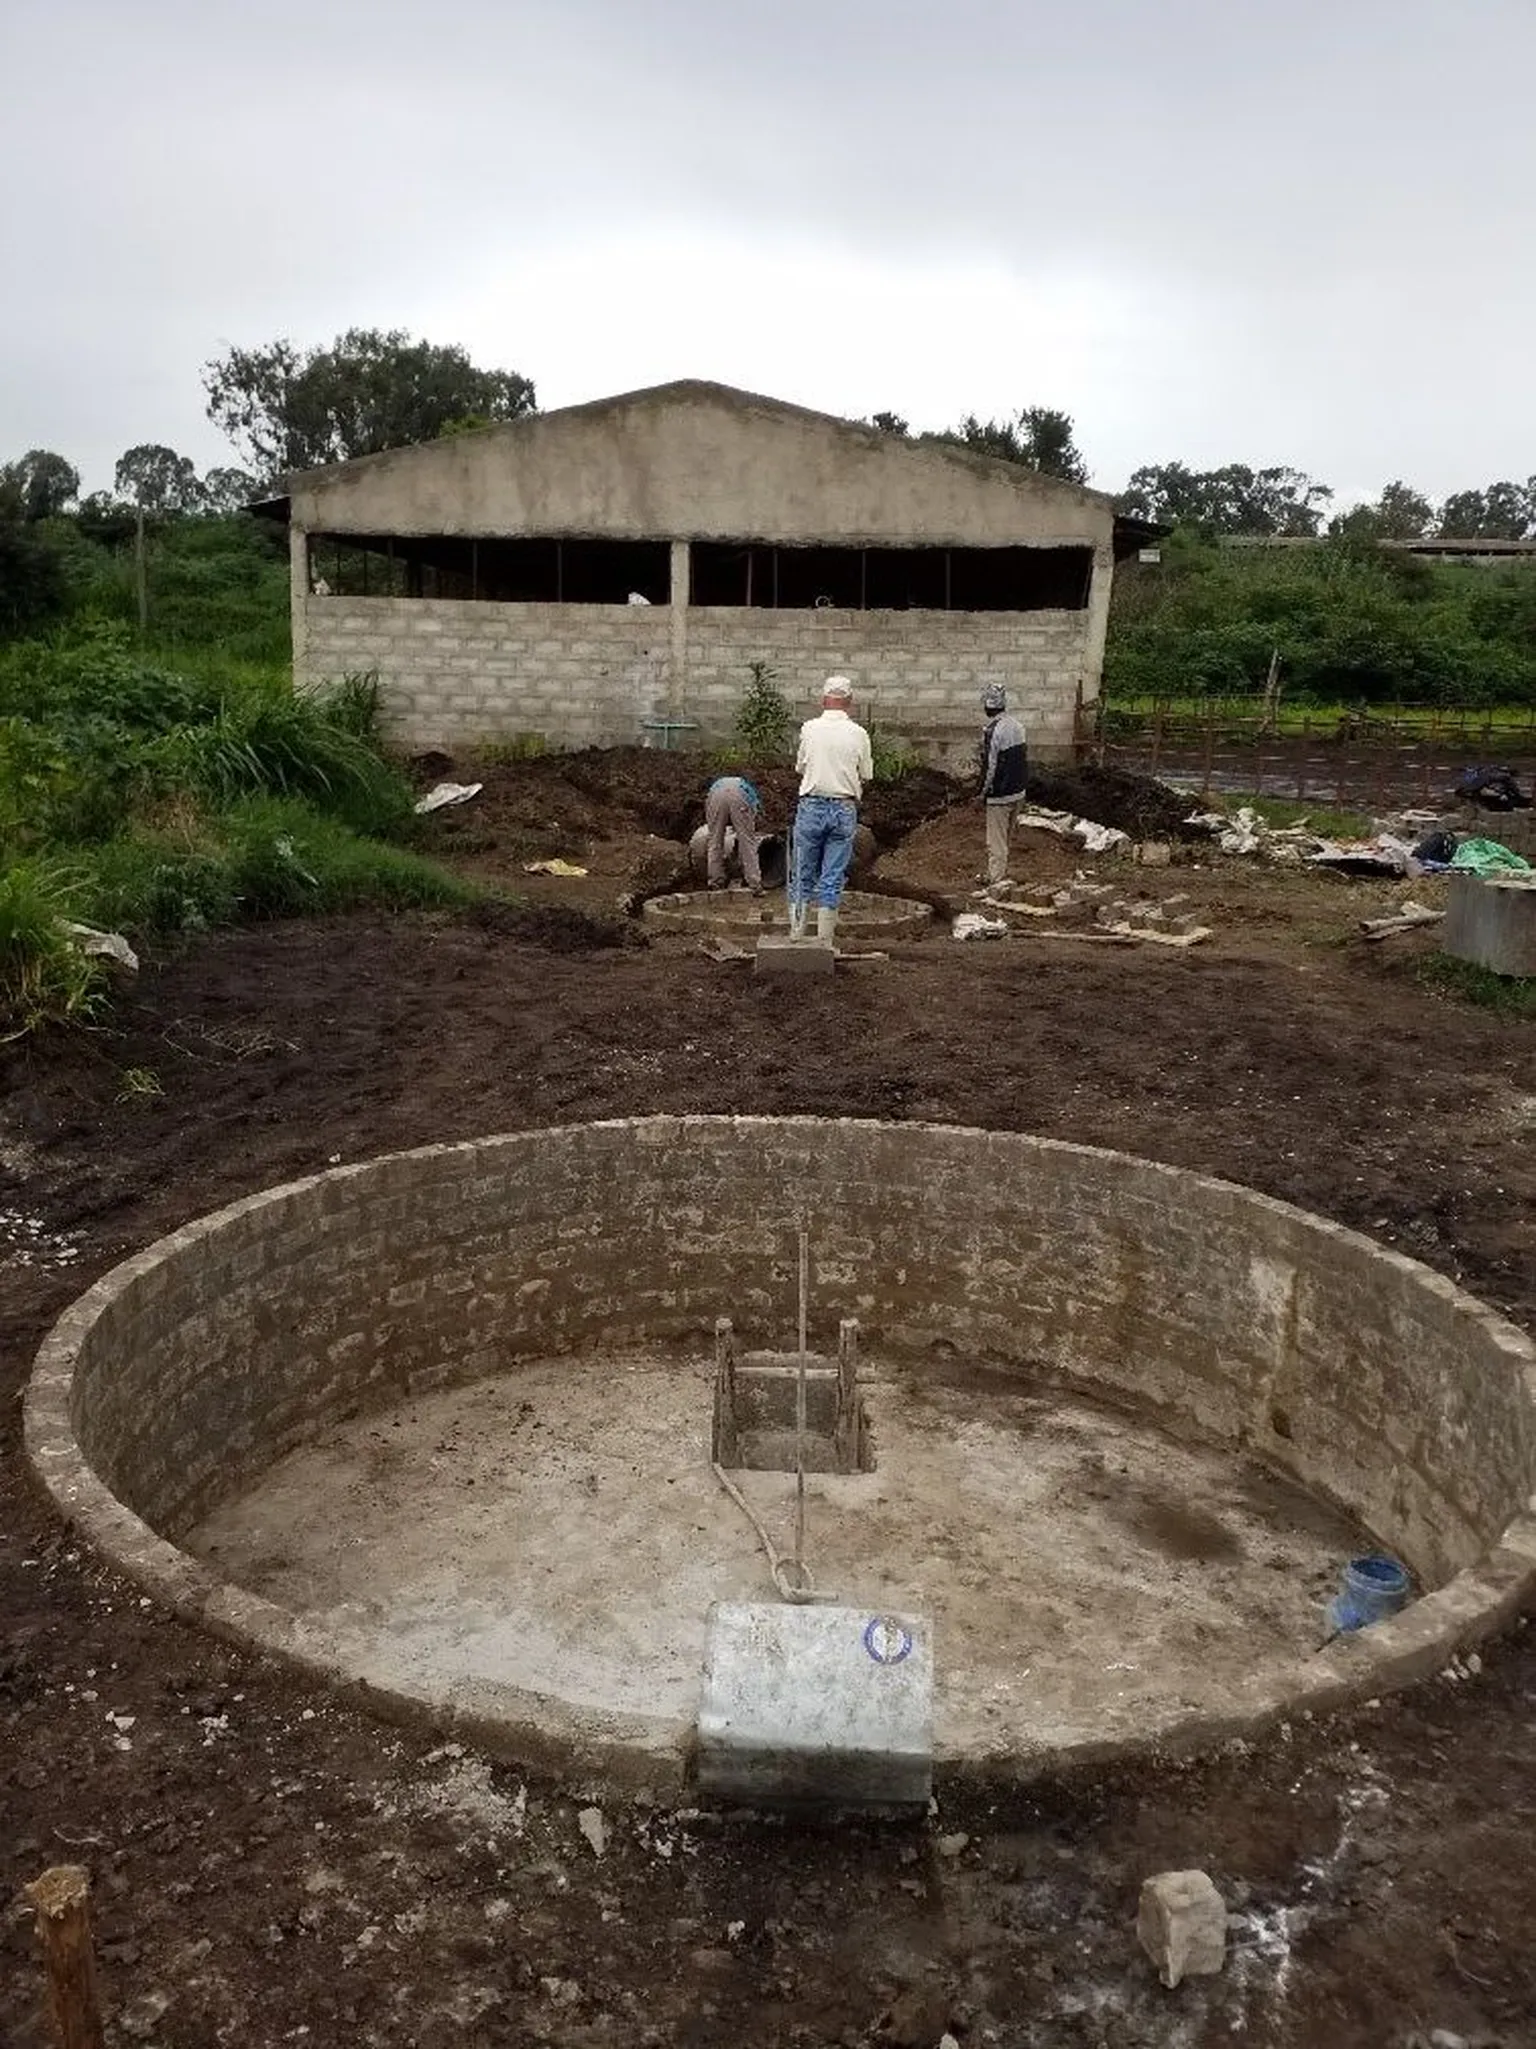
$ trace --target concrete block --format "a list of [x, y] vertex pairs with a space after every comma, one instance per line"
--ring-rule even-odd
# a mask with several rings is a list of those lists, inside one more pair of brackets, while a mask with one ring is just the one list
[[702, 1793], [753, 1804], [926, 1807], [932, 1786], [932, 1652], [929, 1626], [920, 1618], [820, 1605], [718, 1603], [709, 1612], [698, 1722], [697, 1778]]
[[1227, 1917], [1224, 1903], [1209, 1875], [1200, 1870], [1167, 1871], [1147, 1879], [1141, 1888], [1137, 1926], [1138, 1938], [1166, 1987], [1176, 1987], [1185, 1976], [1220, 1973], [1225, 1961]]
[[758, 940], [754, 972], [760, 974], [799, 976], [808, 975], [832, 975], [835, 964], [835, 949], [814, 939], [794, 940], [782, 935], [765, 935]]
[[1469, 873], [1452, 872], [1442, 942], [1445, 953], [1507, 976], [1536, 976], [1536, 875], [1481, 879]]

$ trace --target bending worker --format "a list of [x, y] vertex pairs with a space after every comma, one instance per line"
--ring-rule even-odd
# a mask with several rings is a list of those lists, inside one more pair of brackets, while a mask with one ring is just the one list
[[984, 691], [981, 702], [987, 721], [982, 734], [980, 752], [981, 783], [978, 794], [986, 809], [987, 887], [996, 886], [1007, 879], [1011, 833], [1018, 804], [1027, 790], [1027, 761], [1025, 731], [1019, 720], [1007, 712], [1005, 691], [995, 684]]
[[807, 908], [816, 905], [816, 939], [829, 945], [833, 944], [844, 879], [851, 860], [863, 785], [874, 773], [869, 733], [849, 715], [854, 693], [849, 678], [834, 674], [823, 685], [821, 714], [802, 724], [795, 763], [801, 778], [793, 831], [792, 861], [788, 892], [791, 938], [804, 938]]
[[762, 894], [757, 823], [761, 800], [756, 786], [742, 775], [726, 775], [713, 781], [706, 792], [705, 815], [707, 831], [707, 885], [710, 890], [724, 890], [727, 878], [727, 832], [732, 833], [744, 880], [754, 897]]

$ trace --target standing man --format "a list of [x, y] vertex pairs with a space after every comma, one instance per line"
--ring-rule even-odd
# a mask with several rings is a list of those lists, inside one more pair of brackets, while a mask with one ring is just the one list
[[869, 733], [849, 715], [854, 693], [849, 678], [834, 674], [823, 685], [821, 714], [802, 724], [795, 763], [801, 778], [793, 831], [792, 865], [789, 881], [790, 937], [804, 938], [807, 907], [814, 902], [817, 913], [816, 939], [825, 945], [833, 945], [843, 884], [851, 860], [862, 788], [874, 773]]
[[1026, 738], [1021, 722], [1007, 712], [1004, 688], [994, 685], [984, 691], [981, 702], [987, 721], [981, 738], [979, 796], [986, 809], [987, 886], [991, 888], [1007, 880], [1010, 840], [1017, 805], [1026, 792], [1027, 776]]
[[729, 775], [716, 779], [707, 789], [705, 811], [707, 833], [707, 887], [714, 892], [726, 888], [727, 832], [733, 833], [743, 877], [754, 898], [762, 895], [757, 820], [761, 800], [756, 786], [743, 776]]

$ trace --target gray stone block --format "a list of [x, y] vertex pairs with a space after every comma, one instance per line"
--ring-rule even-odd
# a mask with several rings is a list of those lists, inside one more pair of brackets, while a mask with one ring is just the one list
[[919, 1618], [849, 1608], [777, 1603], [717, 1603], [710, 1609], [698, 1722], [698, 1784], [711, 1797], [753, 1804], [926, 1807], [932, 1787], [932, 1654], [929, 1627]]
[[1227, 1917], [1224, 1903], [1209, 1875], [1199, 1870], [1161, 1872], [1145, 1881], [1141, 1889], [1136, 1931], [1143, 1948], [1156, 1966], [1164, 1986], [1176, 1987], [1185, 1976], [1220, 1973], [1225, 1961]]
[[760, 974], [799, 976], [808, 975], [831, 975], [835, 969], [835, 949], [815, 939], [794, 940], [782, 935], [765, 935], [758, 940], [754, 972]]
[[1442, 942], [1445, 953], [1506, 976], [1536, 976], [1536, 876], [1481, 879], [1469, 873], [1452, 873]]

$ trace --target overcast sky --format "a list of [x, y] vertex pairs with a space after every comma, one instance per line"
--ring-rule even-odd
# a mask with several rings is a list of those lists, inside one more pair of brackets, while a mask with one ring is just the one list
[[125, 446], [162, 440], [206, 466], [236, 458], [204, 416], [200, 366], [232, 343], [325, 342], [350, 325], [403, 327], [534, 379], [544, 409], [683, 376], [709, 377], [853, 417], [891, 408], [924, 428], [1045, 403], [1071, 412], [1096, 485], [1115, 490], [1144, 461], [1289, 463], [1333, 483], [1344, 503], [1400, 475], [1432, 495], [1536, 471], [1536, 0], [775, 0], [453, 0], [0, 0], [0, 278], [0, 460], [34, 446], [56, 447], [100, 487]]

